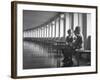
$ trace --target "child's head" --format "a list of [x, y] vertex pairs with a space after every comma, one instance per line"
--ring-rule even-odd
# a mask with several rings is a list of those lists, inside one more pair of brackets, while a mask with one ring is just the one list
[[70, 35], [72, 34], [72, 30], [70, 29], [67, 31], [69, 36]]

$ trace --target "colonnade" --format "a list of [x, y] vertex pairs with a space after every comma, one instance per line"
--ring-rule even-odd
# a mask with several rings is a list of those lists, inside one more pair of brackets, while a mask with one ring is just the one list
[[[62, 38], [66, 38], [68, 29], [72, 29], [74, 31], [76, 26], [80, 26], [81, 31], [82, 35], [83, 33], [84, 41], [86, 41], [87, 37], [92, 35], [90, 35], [91, 33], [91, 29], [90, 31], [91, 27], [91, 15], [87, 13], [59, 13], [58, 15], [51, 19], [47, 21], [47, 22], [35, 27], [36, 28], [32, 28], [25, 30], [24, 31], [24, 36], [22, 37], [27, 38], [40, 38], [44, 39], [45, 37], [45, 39], [49, 38], [47, 39], [51, 38], [49, 39], [60, 38], [58, 39]], [[85, 46], [85, 43], [84, 44]]]

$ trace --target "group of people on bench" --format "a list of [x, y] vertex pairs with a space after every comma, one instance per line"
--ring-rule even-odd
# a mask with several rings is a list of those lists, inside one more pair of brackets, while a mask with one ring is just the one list
[[77, 49], [81, 49], [82, 48], [83, 40], [82, 34], [80, 32], [80, 27], [78, 26], [77, 25], [75, 29], [73, 32], [70, 28], [67, 32], [68, 32], [68, 36], [66, 38], [66, 44], [67, 46], [66, 47], [62, 49], [63, 57], [64, 55], [63, 63], [63, 67], [70, 66], [74, 65], [73, 64], [72, 58], [72, 54], [75, 53], [76, 48]]

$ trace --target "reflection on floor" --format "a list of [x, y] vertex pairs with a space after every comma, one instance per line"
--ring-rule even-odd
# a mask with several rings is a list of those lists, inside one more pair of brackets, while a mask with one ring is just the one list
[[[33, 42], [25, 41], [24, 40], [23, 49], [23, 69], [27, 69], [42, 68], [53, 68], [62, 67], [63, 63], [62, 64], [63, 56], [61, 53], [62, 52], [57, 52], [55, 49], [51, 50], [50, 51], [50, 46], [39, 44]], [[87, 62], [83, 60], [82, 62], [82, 59], [80, 59], [80, 64], [78, 65], [82, 66], [86, 65], [84, 66], [88, 65], [85, 63]], [[75, 58], [75, 57], [74, 55], [72, 59], [73, 61], [73, 66], [77, 66], [77, 62]]]

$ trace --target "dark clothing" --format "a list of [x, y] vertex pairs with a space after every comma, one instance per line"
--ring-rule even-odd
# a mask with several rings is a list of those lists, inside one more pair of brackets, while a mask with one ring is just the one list
[[63, 50], [63, 53], [65, 57], [67, 57], [72, 56], [71, 49], [72, 51], [72, 47], [73, 37], [71, 36], [67, 36], [66, 40], [67, 44]]
[[67, 36], [66, 40], [67, 44], [65, 48], [62, 49], [62, 51], [64, 58], [63, 63], [63, 67], [72, 66], [72, 55], [73, 51], [72, 47], [73, 37], [71, 36]]
[[66, 41], [68, 42], [66, 43], [70, 43], [69, 44], [73, 42], [73, 37], [71, 36], [67, 36]]
[[68, 47], [72, 47], [73, 37], [71, 36], [67, 36], [66, 40], [67, 44]]
[[78, 49], [82, 48], [82, 41], [83, 43], [82, 36], [81, 35], [77, 35], [74, 39], [73, 47], [74, 49]]

